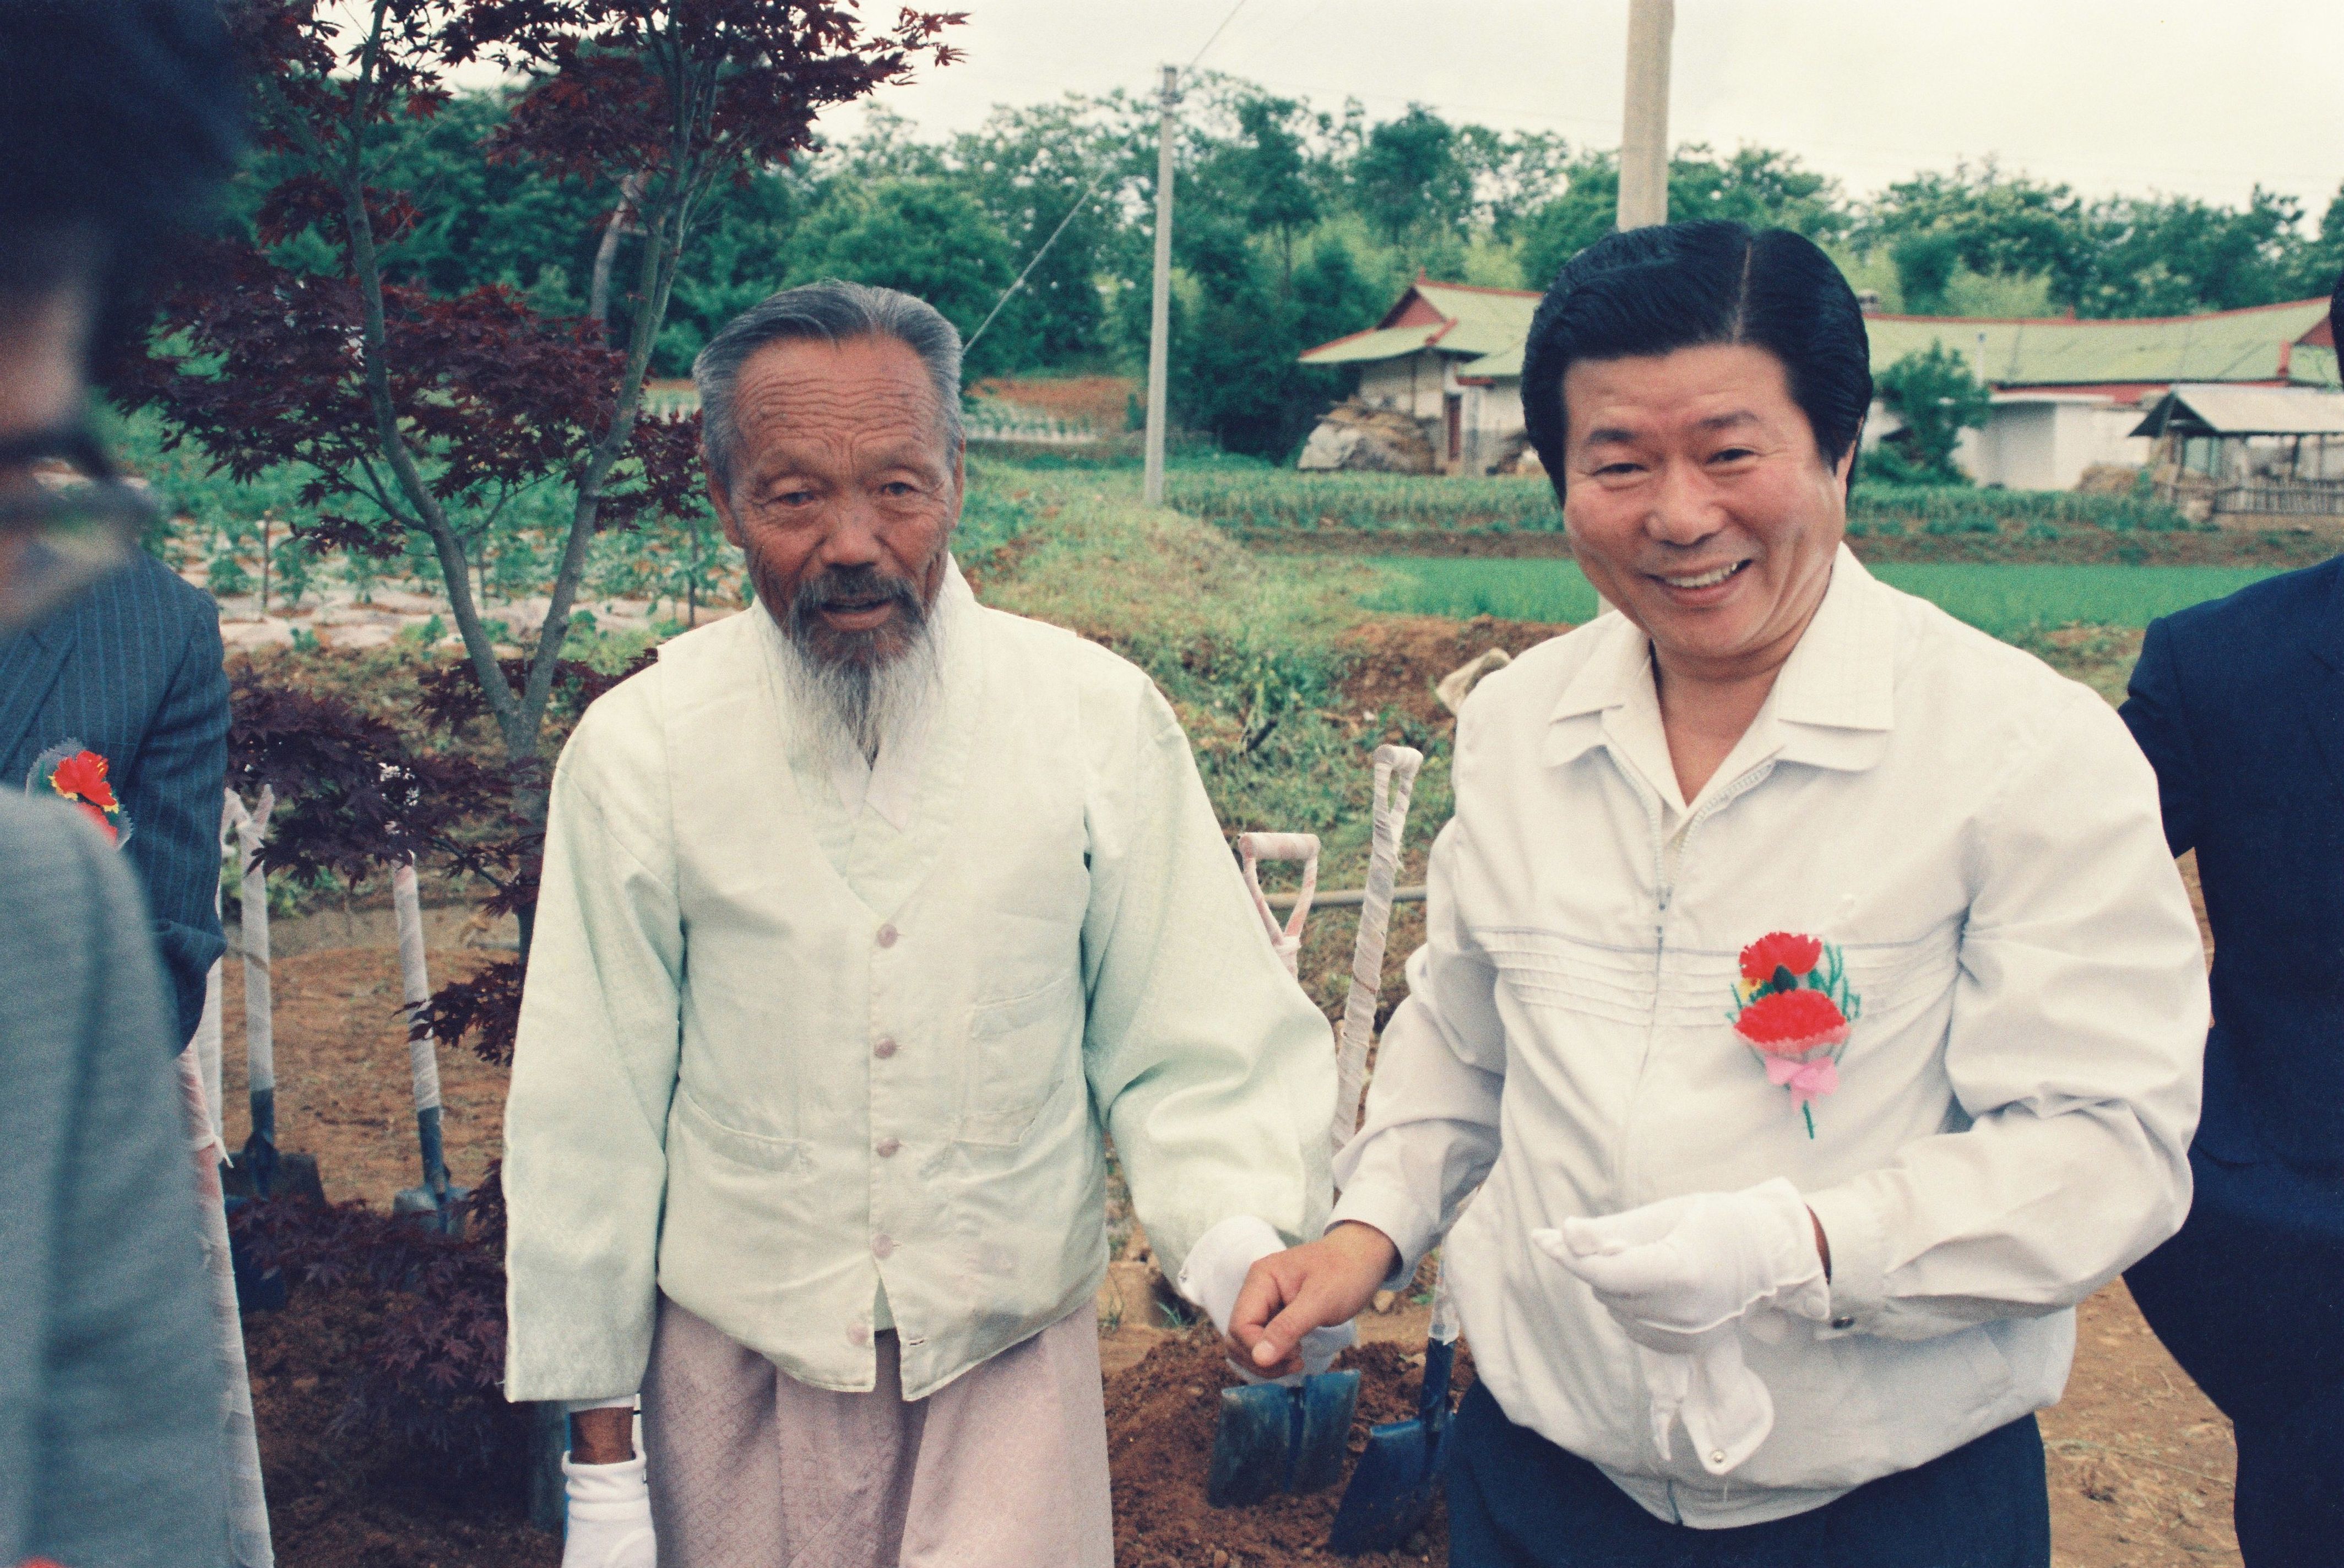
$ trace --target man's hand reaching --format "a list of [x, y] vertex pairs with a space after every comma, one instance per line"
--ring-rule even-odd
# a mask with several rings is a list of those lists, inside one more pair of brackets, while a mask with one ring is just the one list
[[1349, 1325], [1399, 1261], [1398, 1248], [1381, 1231], [1359, 1222], [1344, 1222], [1316, 1241], [1268, 1256], [1253, 1263], [1237, 1297], [1226, 1330], [1235, 1361], [1263, 1378], [1283, 1377], [1304, 1371], [1304, 1337], [1312, 1330]]

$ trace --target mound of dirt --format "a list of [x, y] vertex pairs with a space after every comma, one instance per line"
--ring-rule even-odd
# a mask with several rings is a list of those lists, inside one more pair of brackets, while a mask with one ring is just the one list
[[1514, 655], [1571, 629], [1568, 624], [1502, 621], [1485, 616], [1464, 622], [1434, 616], [1385, 615], [1365, 622], [1346, 635], [1345, 649], [1355, 657], [1345, 688], [1345, 697], [1356, 712], [1379, 712], [1387, 707], [1397, 709], [1423, 723], [1448, 723], [1451, 717], [1434, 696], [1434, 685], [1444, 676], [1494, 646]]
[[[1215, 1510], [1204, 1501], [1221, 1389], [1234, 1383], [1218, 1338], [1207, 1330], [1166, 1340], [1137, 1364], [1106, 1378], [1106, 1396], [1118, 1568], [1281, 1568], [1302, 1563], [1350, 1563], [1372, 1568], [1448, 1563], [1446, 1512], [1438, 1502], [1428, 1524], [1399, 1552], [1339, 1559], [1325, 1545], [1344, 1486], [1305, 1496], [1280, 1494], [1251, 1508]], [[1349, 1443], [1354, 1455], [1363, 1450], [1369, 1425], [1414, 1417], [1421, 1381], [1421, 1354], [1398, 1343], [1356, 1346], [1337, 1365], [1360, 1370], [1363, 1381]], [[1471, 1386], [1470, 1356], [1460, 1350], [1457, 1366], [1458, 1388]]]

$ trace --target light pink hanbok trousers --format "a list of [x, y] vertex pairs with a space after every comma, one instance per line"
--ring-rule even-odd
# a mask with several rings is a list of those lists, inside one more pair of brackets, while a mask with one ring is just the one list
[[1111, 1502], [1095, 1308], [1086, 1306], [919, 1401], [903, 1400], [896, 1335], [878, 1336], [877, 1387], [869, 1393], [837, 1393], [806, 1386], [662, 1296], [642, 1400], [647, 1470], [662, 1568], [1112, 1568]]

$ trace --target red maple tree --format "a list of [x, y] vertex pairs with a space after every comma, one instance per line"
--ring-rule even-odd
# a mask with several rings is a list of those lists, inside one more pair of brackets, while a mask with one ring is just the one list
[[[593, 534], [648, 510], [681, 511], [695, 491], [696, 423], [642, 417], [643, 384], [688, 236], [716, 185], [791, 159], [812, 146], [815, 116], [907, 77], [915, 61], [956, 58], [941, 36], [961, 15], [903, 9], [890, 26], [866, 26], [849, 0], [226, 0], [224, 9], [258, 91], [258, 138], [278, 177], [258, 207], [257, 241], [212, 244], [167, 298], [158, 347], [117, 382], [127, 400], [158, 407], [169, 430], [242, 479], [291, 460], [311, 468], [302, 531], [323, 543], [389, 558], [418, 535], [431, 546], [473, 673], [510, 760], [535, 757]], [[480, 62], [498, 66], [524, 84], [482, 156], [621, 188], [642, 243], [625, 341], [610, 343], [593, 317], [548, 318], [503, 286], [444, 298], [384, 278], [384, 257], [416, 223], [429, 194], [386, 188], [379, 181], [395, 116], [429, 116], [450, 99], [450, 73]], [[518, 678], [500, 662], [472, 589], [462, 527], [551, 480], [574, 496], [538, 640]], [[305, 232], [325, 240], [333, 266], [306, 272], [278, 260], [270, 248]]]

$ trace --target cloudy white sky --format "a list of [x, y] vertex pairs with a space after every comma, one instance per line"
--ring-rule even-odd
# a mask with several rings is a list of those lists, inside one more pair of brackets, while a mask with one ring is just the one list
[[[2315, 218], [2344, 181], [2344, 0], [2222, 0], [2182, 5], [2154, 0], [1677, 0], [1672, 139], [1781, 147], [1863, 193], [1915, 171], [1985, 157], [2089, 193], [2165, 191], [2238, 203], [2257, 182], [2301, 197]], [[1627, 0], [1244, 0], [1203, 63], [1334, 110], [1349, 94], [1382, 119], [1416, 101], [1497, 127], [1559, 131], [1577, 145], [1618, 145]], [[1151, 90], [1160, 64], [1187, 62], [1230, 14], [1232, 0], [920, 0], [971, 14], [958, 38], [969, 58], [885, 96], [888, 106], [934, 133], [974, 126], [994, 104], [1039, 101], [1066, 91]], [[892, 10], [892, 0], [867, 0], [874, 16]]]

